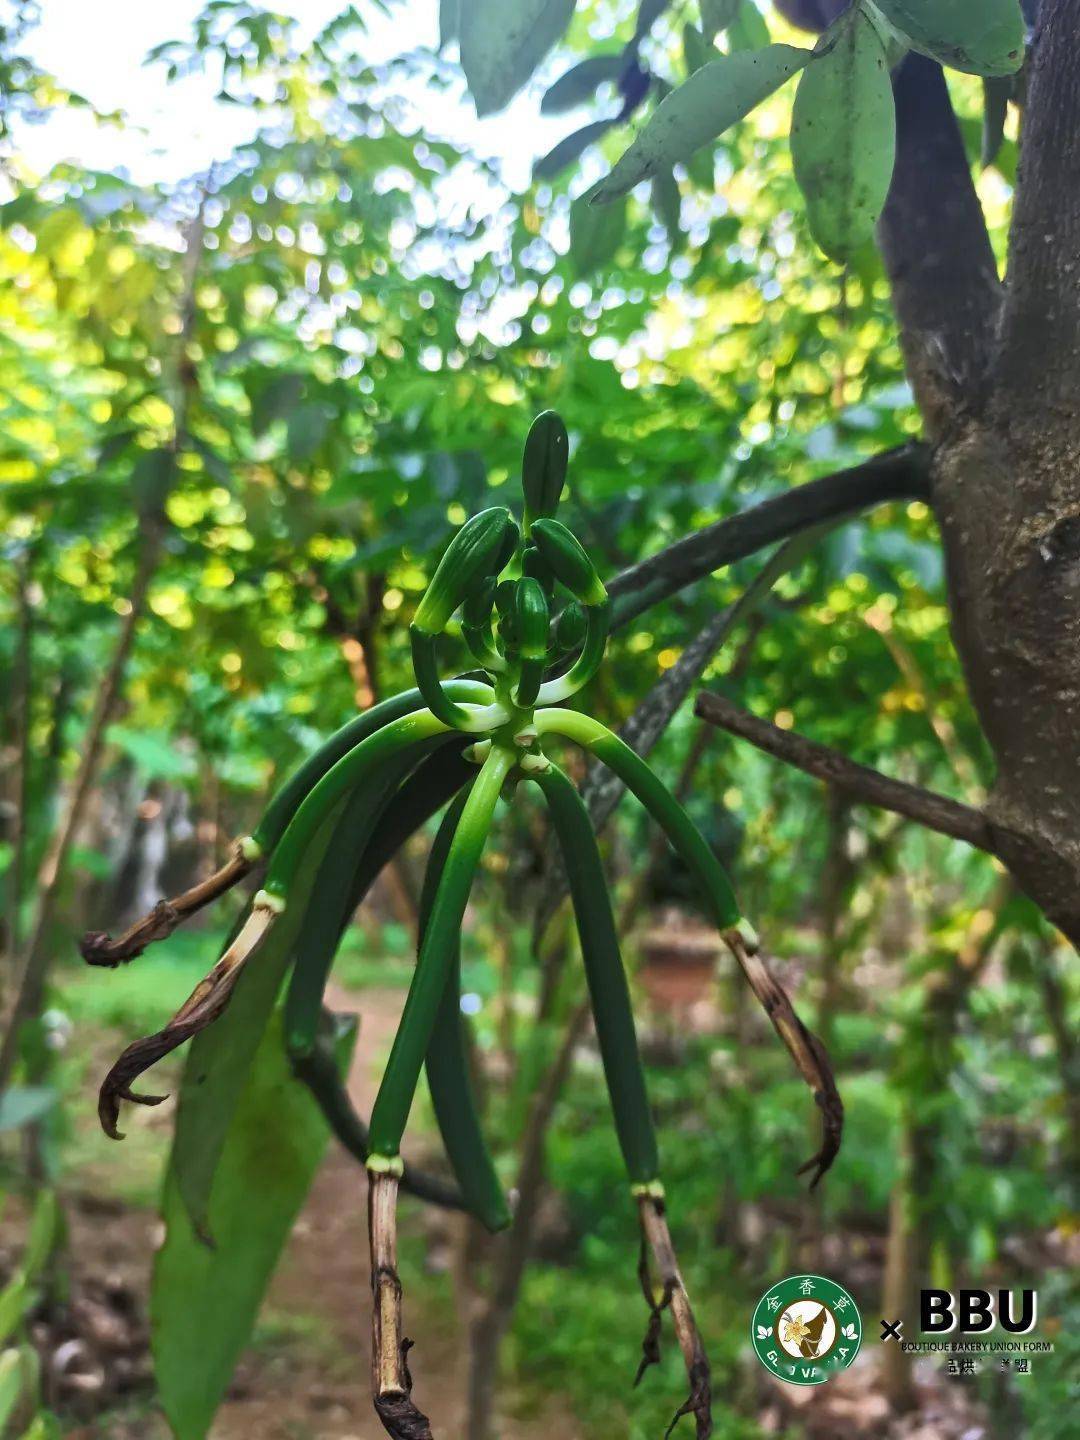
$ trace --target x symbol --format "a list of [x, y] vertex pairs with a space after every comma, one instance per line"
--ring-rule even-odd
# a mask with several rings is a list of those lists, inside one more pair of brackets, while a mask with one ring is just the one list
[[884, 1342], [893, 1339], [900, 1342], [902, 1338], [901, 1333], [903, 1324], [902, 1320], [895, 1321], [890, 1323], [883, 1319], [880, 1321], [881, 1331], [881, 1341]]

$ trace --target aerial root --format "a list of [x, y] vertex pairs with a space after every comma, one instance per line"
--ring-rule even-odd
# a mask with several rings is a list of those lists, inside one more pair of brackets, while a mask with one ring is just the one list
[[399, 1180], [395, 1174], [369, 1171], [369, 1235], [373, 1299], [372, 1316], [372, 1388], [374, 1408], [386, 1432], [396, 1440], [432, 1440], [430, 1422], [411, 1400], [412, 1376], [406, 1359], [413, 1342], [402, 1336], [402, 1288], [397, 1269], [396, 1240], [396, 1209]]
[[129, 1045], [110, 1069], [100, 1088], [98, 1106], [99, 1119], [106, 1134], [115, 1140], [124, 1138], [117, 1128], [121, 1100], [146, 1105], [159, 1105], [167, 1096], [138, 1094], [129, 1088], [137, 1078], [159, 1060], [212, 1023], [225, 1009], [244, 965], [264, 938], [276, 917], [275, 911], [256, 904], [240, 931], [212, 970], [200, 981], [186, 1001], [162, 1029]]
[[[635, 1385], [640, 1380], [646, 1369], [660, 1358], [659, 1338], [663, 1311], [670, 1310], [677, 1340], [683, 1356], [690, 1388], [687, 1398], [676, 1412], [664, 1435], [666, 1440], [684, 1415], [694, 1415], [696, 1440], [706, 1440], [712, 1433], [710, 1366], [681, 1274], [667, 1223], [663, 1198], [653, 1195], [639, 1195], [638, 1201], [642, 1240], [638, 1271], [644, 1293], [651, 1312]], [[654, 1285], [649, 1268], [650, 1253], [660, 1285]], [[661, 1299], [655, 1299], [658, 1287]]]
[[79, 943], [80, 954], [90, 965], [114, 968], [137, 957], [151, 944], [167, 937], [187, 918], [228, 891], [253, 869], [257, 861], [246, 857], [242, 852], [240, 842], [236, 842], [229, 860], [208, 878], [172, 899], [162, 899], [146, 914], [115, 939], [105, 932], [86, 931]]
[[813, 1170], [810, 1189], [814, 1189], [831, 1165], [840, 1148], [844, 1115], [843, 1104], [836, 1085], [829, 1056], [822, 1042], [803, 1024], [784, 989], [771, 973], [765, 960], [736, 928], [723, 931], [723, 939], [734, 956], [755, 995], [793, 1059], [822, 1113], [822, 1143], [818, 1152], [798, 1168], [798, 1174]]

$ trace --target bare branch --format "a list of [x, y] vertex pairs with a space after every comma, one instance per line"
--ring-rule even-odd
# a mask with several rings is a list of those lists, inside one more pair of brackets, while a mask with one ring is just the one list
[[897, 157], [890, 190], [879, 228], [879, 240], [890, 281], [908, 373], [930, 437], [939, 438], [959, 409], [977, 407], [993, 350], [1001, 293], [996, 263], [941, 66], [923, 56], [911, 52], [893, 73], [897, 116]]
[[92, 965], [113, 968], [140, 955], [147, 946], [168, 936], [187, 918], [225, 893], [251, 871], [255, 863], [244, 856], [237, 842], [228, 861], [213, 874], [172, 899], [160, 899], [148, 913], [138, 919], [115, 940], [106, 932], [87, 931], [78, 944], [84, 961]]
[[853, 761], [833, 749], [775, 725], [744, 710], [714, 691], [698, 695], [694, 710], [698, 717], [747, 741], [759, 749], [831, 785], [855, 800], [892, 811], [938, 832], [964, 841], [991, 854], [998, 854], [997, 830], [982, 811], [936, 793], [887, 777], [876, 770]]
[[607, 587], [615, 602], [613, 628], [624, 626], [640, 614], [716, 570], [812, 526], [851, 515], [895, 499], [929, 499], [929, 451], [927, 446], [915, 442], [881, 454], [852, 468], [821, 477], [697, 531], [618, 575]]

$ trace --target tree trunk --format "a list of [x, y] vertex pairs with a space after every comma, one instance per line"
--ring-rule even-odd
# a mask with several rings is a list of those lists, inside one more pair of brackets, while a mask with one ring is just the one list
[[953, 634], [974, 703], [994, 754], [997, 778], [986, 806], [1002, 856], [1023, 888], [1074, 943], [1080, 942], [1080, 733], [1076, 720], [1080, 653], [1080, 409], [1075, 402], [1080, 373], [1080, 73], [1076, 63], [1080, 0], [1042, 0], [1029, 63], [1006, 287], [999, 285], [986, 231], [940, 67], [918, 55], [908, 56], [895, 75], [898, 125], [897, 165], [880, 232], [907, 364], [935, 452], [931, 472], [933, 502], [944, 540]]

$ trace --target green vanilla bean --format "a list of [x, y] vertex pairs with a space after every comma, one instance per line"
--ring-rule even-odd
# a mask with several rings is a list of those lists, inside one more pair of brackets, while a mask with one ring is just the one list
[[571, 697], [586, 685], [598, 671], [605, 655], [610, 621], [610, 604], [605, 600], [602, 604], [585, 606], [586, 629], [582, 651], [566, 674], [545, 682], [539, 688], [535, 703], [541, 705], [556, 704]]
[[556, 620], [554, 639], [557, 650], [564, 655], [577, 650], [584, 643], [587, 627], [586, 611], [578, 600], [570, 600]]
[[531, 776], [543, 791], [566, 866], [601, 1055], [619, 1141], [630, 1180], [636, 1185], [647, 1185], [659, 1179], [659, 1159], [638, 1045], [628, 984], [620, 953], [608, 887], [588, 813], [575, 786], [555, 764]]
[[568, 462], [568, 436], [562, 420], [555, 411], [544, 411], [536, 418], [530, 428], [525, 444], [522, 463], [522, 487], [525, 503], [524, 517], [526, 534], [535, 519], [554, 516], [565, 481]]
[[441, 559], [415, 614], [413, 624], [419, 630], [430, 635], [442, 634], [451, 616], [475, 585], [488, 575], [497, 575], [512, 554], [518, 539], [518, 528], [507, 507], [491, 507], [468, 520], [452, 539]]
[[642, 758], [602, 724], [579, 712], [562, 709], [550, 709], [537, 712], [534, 723], [539, 734], [559, 733], [589, 750], [621, 779], [666, 833], [671, 844], [694, 875], [709, 902], [719, 929], [727, 930], [737, 925], [742, 916], [728, 876], [705, 840], [684, 809]]
[[[419, 689], [410, 689], [372, 707], [345, 724], [299, 766], [275, 794], [252, 836], [261, 854], [267, 854], [274, 848], [306, 795], [330, 768], [353, 748], [390, 722], [423, 708], [425, 701]], [[494, 701], [494, 693], [490, 686], [475, 680], [455, 679], [444, 682], [443, 687], [451, 701], [484, 705]]]
[[292, 1059], [311, 1051], [319, 1031], [326, 982], [343, 933], [357, 904], [352, 895], [357, 871], [362, 868], [375, 830], [383, 824], [387, 807], [423, 751], [447, 744], [449, 737], [441, 736], [420, 744], [395, 761], [390, 761], [380, 772], [375, 785], [358, 787], [346, 800], [312, 888], [304, 923], [294, 944], [292, 973], [287, 993], [284, 1018], [284, 1040]]
[[530, 534], [533, 542], [557, 579], [578, 599], [587, 605], [602, 605], [607, 597], [607, 592], [592, 562], [581, 544], [567, 527], [553, 519], [542, 519], [533, 524]]
[[371, 1116], [369, 1139], [372, 1160], [388, 1162], [397, 1161], [401, 1138], [415, 1094], [416, 1085], [449, 974], [469, 893], [504, 781], [516, 762], [516, 752], [496, 744], [484, 763], [468, 799], [448, 855], [406, 1003]]
[[[460, 1005], [461, 975], [461, 946], [459, 933], [454, 943], [451, 965], [424, 1060], [433, 1107], [449, 1160], [463, 1197], [464, 1207], [493, 1233], [505, 1228], [512, 1218], [481, 1128], [469, 1063], [464, 1021]], [[421, 949], [442, 874], [467, 801], [467, 791], [458, 794], [443, 818], [429, 858], [420, 905], [420, 939]]]
[[536, 701], [547, 660], [550, 613], [547, 597], [540, 582], [535, 577], [525, 576], [517, 581], [515, 613], [515, 633], [520, 665], [518, 681], [514, 696], [515, 704], [529, 709]]
[[305, 852], [324, 817], [338, 800], [352, 791], [379, 786], [379, 779], [385, 766], [450, 728], [428, 710], [422, 710], [402, 717], [370, 736], [343, 756], [314, 786], [303, 801], [272, 854], [263, 890], [279, 902], [286, 901], [291, 883]]

